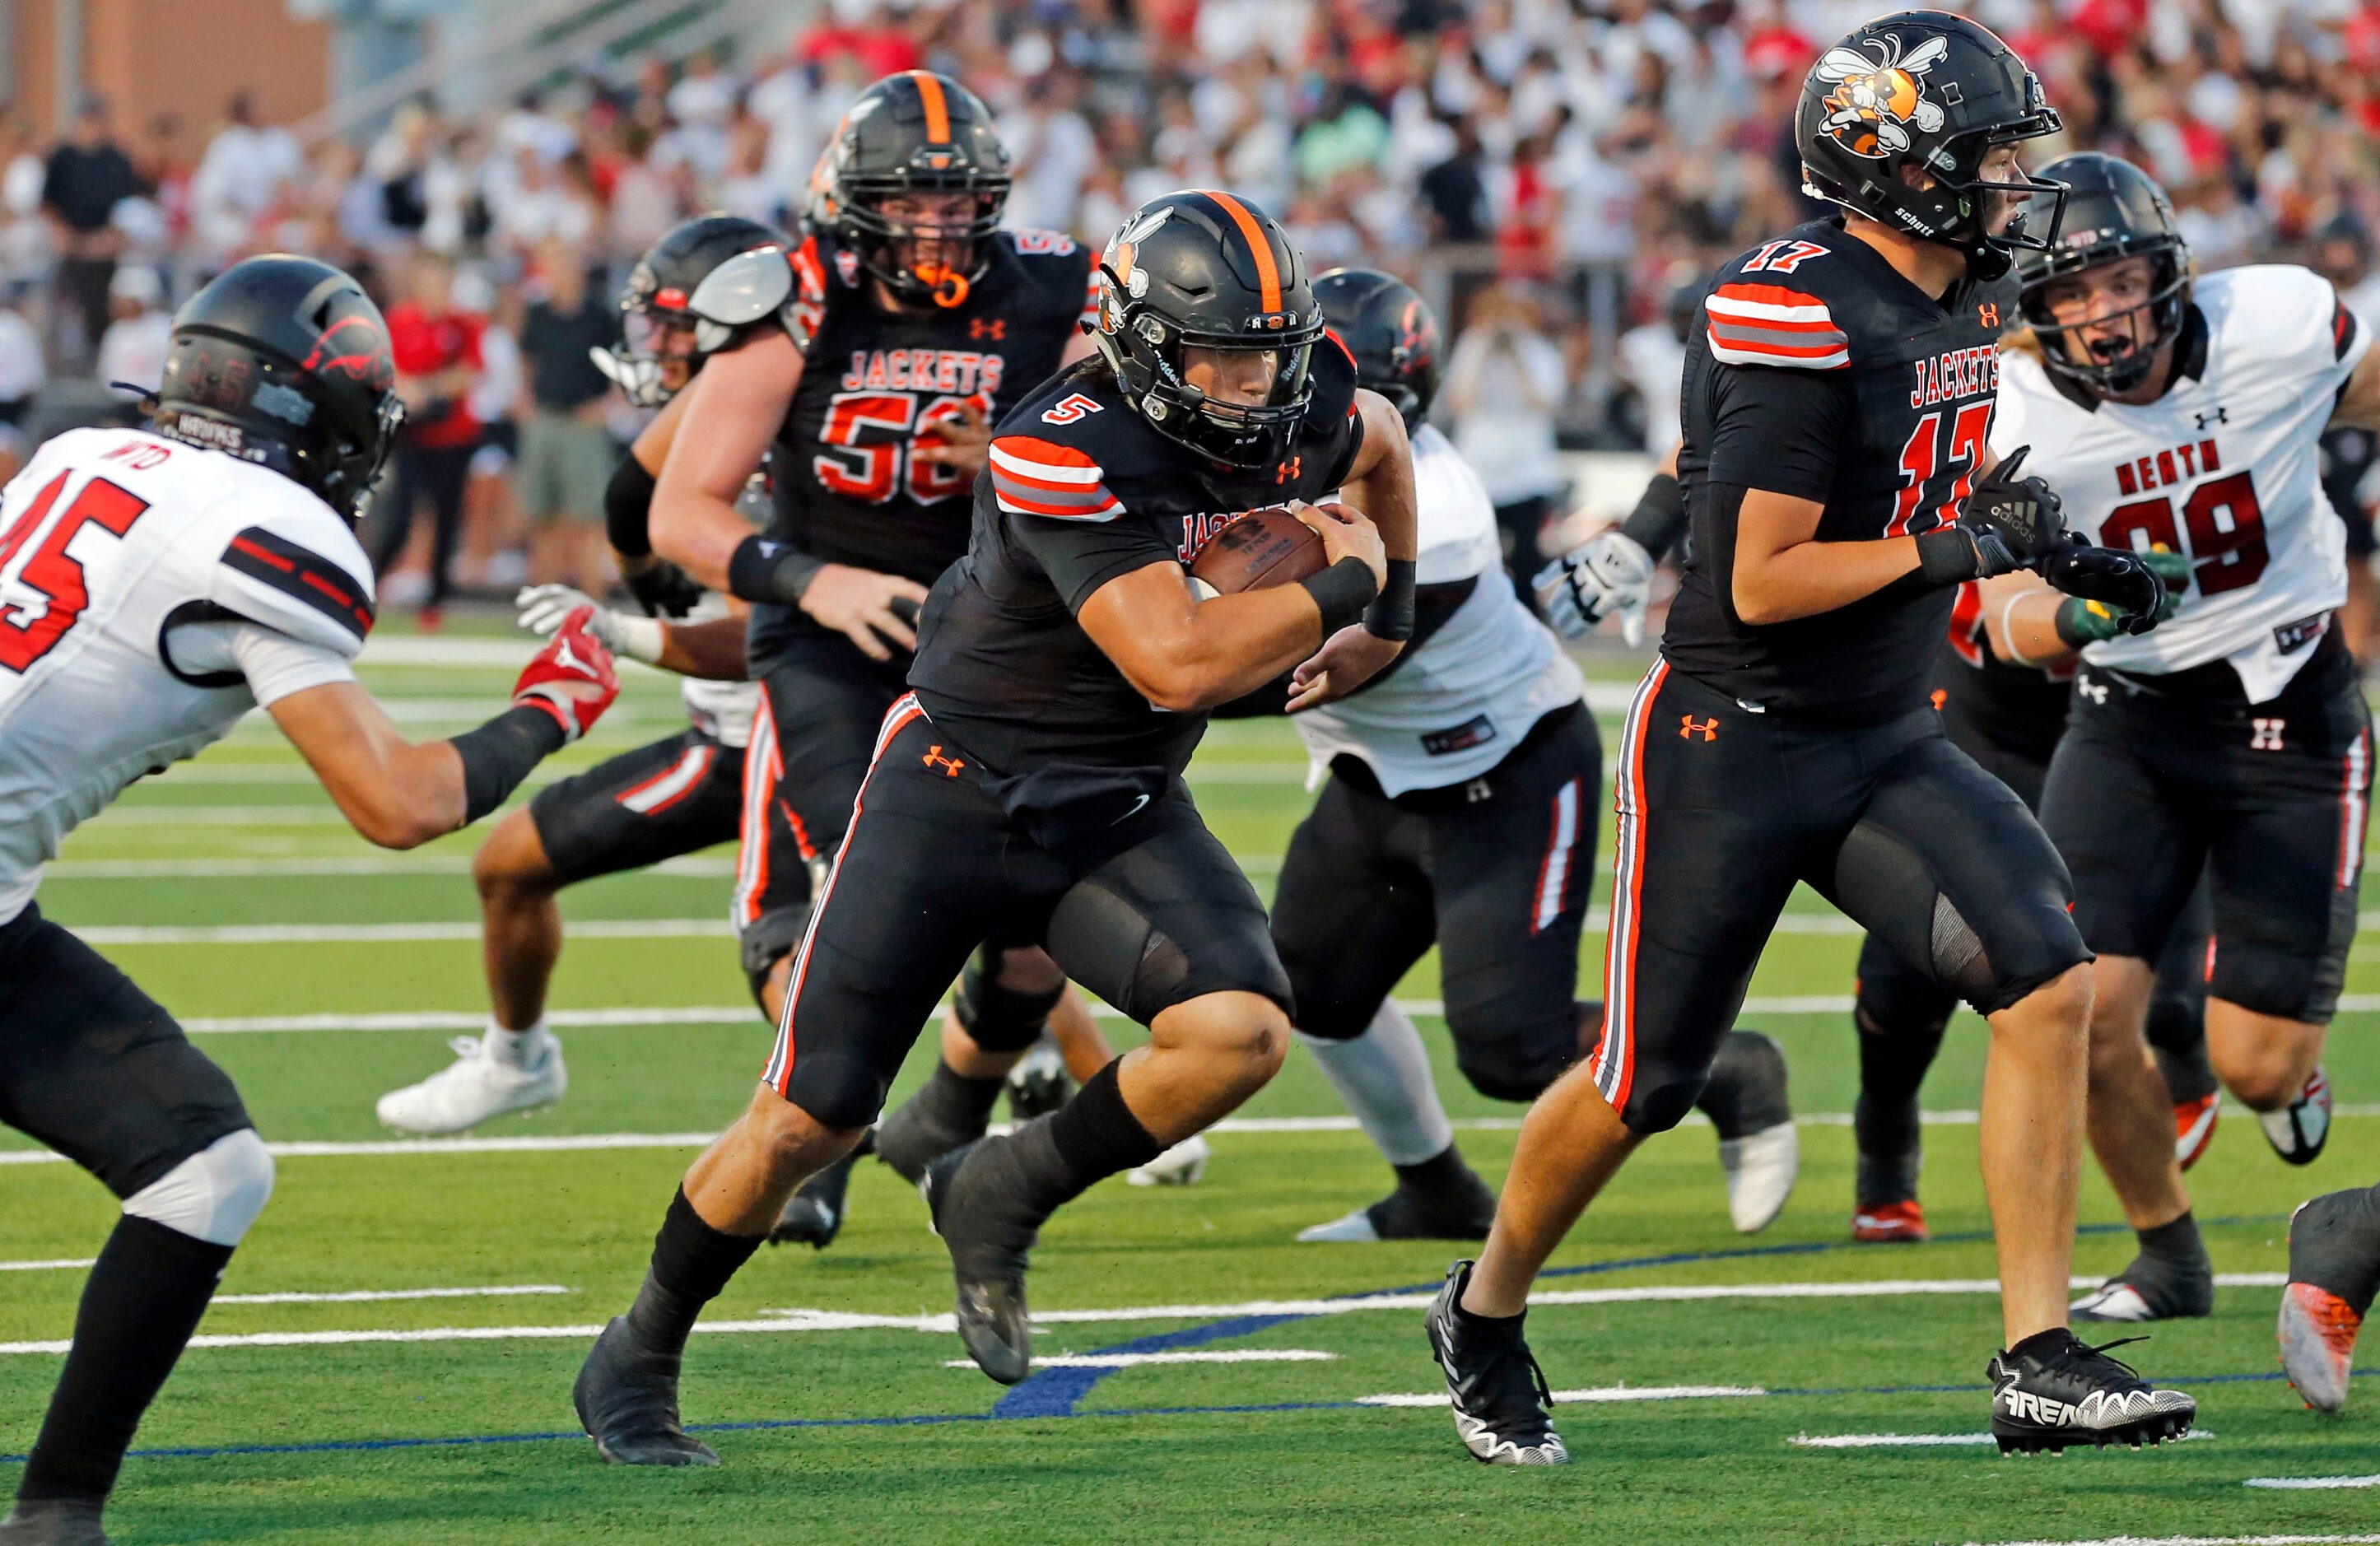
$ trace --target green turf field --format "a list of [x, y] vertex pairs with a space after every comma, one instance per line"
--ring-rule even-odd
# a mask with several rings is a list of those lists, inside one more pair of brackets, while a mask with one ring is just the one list
[[[1564, 1403], [1556, 1414], [1575, 1462], [1561, 1471], [1489, 1470], [1463, 1456], [1443, 1409], [1366, 1399], [1438, 1392], [1417, 1305], [1453, 1253], [1439, 1245], [1293, 1246], [1293, 1233], [1376, 1197], [1386, 1175], [1354, 1131], [1277, 1120], [1343, 1115], [1303, 1053], [1241, 1116], [1273, 1122], [1219, 1133], [1208, 1179], [1188, 1190], [1100, 1186], [1045, 1231], [1032, 1284], [1043, 1356], [1116, 1350], [1208, 1357], [1110, 1368], [1050, 1368], [1008, 1394], [980, 1377], [946, 1329], [949, 1272], [916, 1198], [872, 1163], [854, 1181], [852, 1223], [830, 1252], [764, 1250], [727, 1292], [689, 1351], [685, 1406], [726, 1460], [718, 1472], [607, 1468], [574, 1429], [568, 1384], [595, 1327], [625, 1305], [690, 1146], [745, 1102], [771, 1036], [748, 1008], [725, 922], [729, 851], [565, 895], [576, 936], [555, 985], [573, 1090], [561, 1106], [445, 1144], [384, 1142], [370, 1112], [380, 1092], [431, 1072], [484, 1011], [466, 834], [411, 855], [380, 855], [351, 834], [261, 717], [194, 763], [142, 784], [71, 841], [41, 895], [47, 914], [99, 941], [236, 1076], [266, 1138], [285, 1146], [276, 1199], [227, 1274], [225, 1296], [146, 1424], [111, 1518], [123, 1541], [514, 1542], [1070, 1540], [2080, 1541], [2123, 1536], [2380, 1540], [2379, 1490], [2271, 1490], [2244, 1482], [2380, 1472], [2380, 1383], [2335, 1420], [2308, 1414], [2277, 1376], [2272, 1329], [2288, 1211], [2310, 1194], [2380, 1177], [2380, 969], [2359, 955], [2328, 1063], [2349, 1115], [2311, 1173], [2286, 1170], [2236, 1111], [2191, 1179], [2226, 1286], [2213, 1320], [2161, 1331], [2127, 1356], [2200, 1396], [2203, 1438], [2161, 1451], [2002, 1461], [1987, 1444], [1828, 1448], [1805, 1439], [1983, 1432], [1982, 1371], [1998, 1332], [1973, 1146], [1983, 1028], [1961, 1020], [1929, 1086], [1928, 1247], [1848, 1247], [1853, 1062], [1846, 1008], [1857, 936], [1805, 896], [1765, 960], [1744, 1021], [1778, 1035], [1792, 1058], [1805, 1159], [1800, 1191], [1776, 1225], [1749, 1240], [1729, 1229], [1710, 1130], [1694, 1126], [1649, 1144], [1558, 1258], [1531, 1338]], [[21, 1459], [58, 1368], [81, 1272], [115, 1212], [95, 1182], [2, 1136], [1, 1177], [0, 1450]], [[1202, 807], [1263, 889], [1305, 804], [1303, 758], [1285, 724], [1218, 726], [1192, 775]], [[476, 657], [469, 664], [375, 663], [366, 675], [416, 734], [451, 734], [492, 712], [512, 671]], [[1500, 1177], [1517, 1114], [1461, 1083], [1434, 1015], [1420, 1015], [1469, 1156]], [[580, 766], [677, 728], [674, 688], [643, 672], [594, 737], [559, 761]], [[2112, 1272], [2131, 1254], [2108, 1191], [2090, 1177], [2077, 1272]], [[1426, 962], [1402, 993], [1434, 1001], [1435, 966]], [[1606, 705], [1629, 668], [1598, 666]], [[1393, 1290], [1390, 1304], [1315, 1303]]]

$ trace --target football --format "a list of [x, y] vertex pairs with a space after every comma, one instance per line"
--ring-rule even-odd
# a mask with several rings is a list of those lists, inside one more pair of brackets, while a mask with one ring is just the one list
[[1201, 599], [1293, 583], [1319, 572], [1328, 562], [1321, 537], [1285, 507], [1270, 506], [1248, 511], [1223, 528], [1198, 550], [1188, 570]]

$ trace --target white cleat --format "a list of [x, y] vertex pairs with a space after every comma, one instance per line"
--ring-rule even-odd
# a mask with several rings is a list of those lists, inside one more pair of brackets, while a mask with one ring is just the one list
[[1735, 1229], [1748, 1235], [1762, 1231], [1779, 1215], [1793, 1189], [1798, 1177], [1799, 1159], [1798, 1132], [1791, 1120], [1739, 1138], [1720, 1141], [1719, 1158], [1725, 1175], [1730, 1214]]
[[1170, 1186], [1186, 1187], [1196, 1184], [1202, 1178], [1212, 1151], [1202, 1135], [1195, 1135], [1171, 1147], [1148, 1163], [1129, 1172], [1126, 1178], [1135, 1187]]
[[1300, 1243], [1362, 1243], [1378, 1241], [1382, 1237], [1366, 1207], [1358, 1209], [1341, 1218], [1301, 1230], [1294, 1238]]
[[377, 1103], [376, 1114], [381, 1124], [410, 1136], [437, 1137], [464, 1132], [499, 1115], [538, 1108], [558, 1102], [566, 1090], [567, 1077], [559, 1040], [542, 1031], [528, 1045], [522, 1064], [516, 1065], [493, 1055], [483, 1038], [462, 1036], [449, 1041], [456, 1061], [426, 1080], [385, 1094]]
[[2280, 1111], [2258, 1114], [2258, 1122], [2269, 1143], [2283, 1161], [2296, 1166], [2309, 1163], [2318, 1157], [2325, 1144], [2333, 1113], [2333, 1094], [2325, 1071], [2318, 1066], [2307, 1080], [2296, 1101]]
[[2070, 1316], [2082, 1321], [2127, 1323], [2141, 1323], [2160, 1320], [2135, 1287], [2120, 1281], [2110, 1281], [2070, 1306]]

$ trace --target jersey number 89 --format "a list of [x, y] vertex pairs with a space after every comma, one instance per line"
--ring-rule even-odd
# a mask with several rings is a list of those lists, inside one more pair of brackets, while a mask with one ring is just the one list
[[912, 458], [914, 433], [939, 420], [961, 420], [969, 406], [988, 417], [991, 405], [988, 395], [936, 396], [920, 408], [917, 397], [906, 393], [852, 392], [836, 394], [828, 403], [820, 439], [828, 449], [813, 458], [814, 472], [821, 486], [833, 494], [869, 503], [884, 503], [902, 492], [919, 504], [933, 503], [968, 491], [973, 478], [964, 471]]
[[2250, 472], [2245, 470], [2197, 485], [2182, 502], [2178, 528], [2174, 501], [2163, 496], [2123, 504], [2113, 510], [2101, 526], [2101, 542], [2110, 547], [2161, 547], [2188, 554], [2193, 559], [2193, 576], [2202, 597], [2210, 597], [2255, 583], [2268, 566], [2269, 552], [2260, 506]]

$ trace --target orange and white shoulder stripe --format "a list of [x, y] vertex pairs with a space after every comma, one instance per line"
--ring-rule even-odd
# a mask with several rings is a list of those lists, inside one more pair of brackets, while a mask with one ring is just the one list
[[1714, 358], [1724, 363], [1821, 370], [1846, 368], [1851, 364], [1847, 335], [1835, 323], [1821, 298], [1783, 286], [1731, 282], [1719, 286], [1705, 301], [1708, 339]]
[[826, 299], [825, 269], [818, 252], [817, 238], [813, 236], [806, 237], [787, 257], [795, 277], [795, 293], [790, 310], [795, 330], [795, 342], [804, 351], [823, 322]]
[[1102, 469], [1088, 454], [1075, 447], [1031, 436], [1012, 435], [996, 438], [990, 446], [989, 462], [997, 503], [1002, 511], [1055, 518], [1105, 522], [1123, 513], [1123, 507], [1104, 485]]

